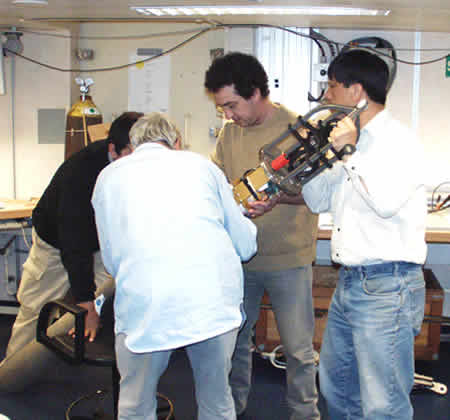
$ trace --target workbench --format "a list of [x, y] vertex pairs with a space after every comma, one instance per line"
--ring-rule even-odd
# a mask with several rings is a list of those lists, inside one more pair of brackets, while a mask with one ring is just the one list
[[31, 218], [32, 212], [38, 200], [37, 198], [33, 198], [29, 200], [18, 200], [12, 199], [0, 198], [0, 220], [4, 221], [7, 220], [20, 220], [24, 219]]
[[[427, 219], [427, 228], [425, 238], [427, 244], [442, 243], [450, 244], [450, 210], [445, 210], [447, 211], [432, 213], [428, 214]], [[319, 240], [331, 240], [331, 219], [326, 215], [323, 219], [322, 223], [319, 222], [319, 228], [317, 238]]]
[[[449, 316], [450, 300], [450, 209], [440, 213], [433, 213], [428, 215], [427, 223], [426, 240], [428, 248], [428, 256], [424, 271], [427, 288], [426, 292], [425, 315], [432, 317]], [[316, 263], [313, 268], [313, 295], [315, 314], [315, 332], [313, 342], [316, 350], [320, 349], [323, 333], [327, 318], [327, 312], [338, 277], [338, 269], [331, 263], [330, 254], [330, 243], [332, 228], [332, 222], [327, 215], [319, 221]], [[268, 352], [272, 351], [280, 342], [274, 315], [270, 307], [269, 297], [264, 294], [259, 319], [256, 325], [255, 338], [256, 345]], [[439, 347], [442, 339], [440, 323], [430, 323], [424, 322], [422, 329], [415, 342], [415, 354], [417, 359], [436, 360], [439, 356]], [[444, 308], [444, 299], [447, 308]]]
[[[313, 296], [315, 315], [315, 328], [313, 342], [315, 350], [320, 351], [321, 343], [327, 320], [327, 313], [336, 284], [338, 280], [338, 269], [333, 266], [313, 266]], [[267, 352], [271, 351], [280, 344], [280, 339], [276, 325], [274, 313], [270, 308], [270, 301], [268, 295], [264, 293], [259, 319], [256, 325], [255, 338], [255, 344]], [[440, 323], [423, 322], [420, 333], [415, 339], [415, 359], [430, 360], [436, 360], [439, 358], [440, 338]], [[440, 317], [442, 314], [444, 295], [443, 290], [430, 269], [425, 269], [424, 274], [426, 285], [426, 290], [425, 317]]]

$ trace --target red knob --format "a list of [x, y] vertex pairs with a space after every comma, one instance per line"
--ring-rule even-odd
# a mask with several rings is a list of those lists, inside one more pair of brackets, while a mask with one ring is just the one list
[[273, 170], [277, 171], [285, 166], [289, 163], [289, 161], [286, 157], [285, 154], [282, 154], [272, 161], [271, 166]]

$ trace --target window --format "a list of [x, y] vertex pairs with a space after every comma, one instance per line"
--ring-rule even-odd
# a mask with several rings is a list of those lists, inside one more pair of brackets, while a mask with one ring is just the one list
[[317, 53], [313, 50], [308, 28], [286, 28], [287, 30], [280, 28], [263, 28], [256, 29], [256, 40], [255, 44], [256, 55], [266, 70], [269, 79], [270, 97], [272, 101], [281, 103], [300, 115], [306, 114], [311, 109], [311, 104], [308, 100], [308, 93], [311, 88], [311, 70], [312, 56]]

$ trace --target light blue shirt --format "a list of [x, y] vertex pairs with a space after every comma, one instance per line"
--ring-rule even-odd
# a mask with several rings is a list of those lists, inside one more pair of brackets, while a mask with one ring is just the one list
[[126, 345], [131, 351], [139, 353], [172, 349], [198, 342], [238, 328], [243, 319], [240, 309], [243, 298], [243, 276], [241, 262], [250, 259], [256, 252], [256, 227], [249, 219], [243, 216], [234, 200], [230, 186], [220, 169], [201, 155], [185, 151], [175, 151], [156, 143], [147, 143], [138, 147], [135, 152], [108, 165], [98, 178], [92, 198], [104, 266], [116, 280], [115, 311], [115, 332], [127, 334]]
[[333, 227], [331, 243], [332, 260], [343, 265], [366, 265], [394, 261], [403, 261], [423, 264], [426, 257], [425, 231], [427, 210], [425, 187], [423, 180], [423, 166], [424, 154], [420, 141], [412, 131], [391, 117], [386, 109], [379, 113], [362, 129], [355, 153], [350, 157], [346, 163], [338, 162], [330, 169], [326, 170], [304, 186], [302, 192], [305, 201], [313, 212], [331, 212], [333, 219]]

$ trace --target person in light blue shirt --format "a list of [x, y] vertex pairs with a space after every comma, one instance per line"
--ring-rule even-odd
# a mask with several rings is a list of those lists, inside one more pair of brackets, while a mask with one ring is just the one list
[[181, 137], [178, 129], [164, 114], [151, 113], [140, 118], [131, 129], [130, 136], [134, 152], [121, 162], [111, 164], [99, 175], [92, 199], [104, 265], [117, 282], [114, 306], [117, 362], [120, 375], [119, 420], [156, 420], [156, 390], [159, 379], [166, 368], [173, 350], [185, 346], [193, 370], [198, 408], [198, 420], [235, 420], [235, 411], [228, 380], [237, 332], [243, 321], [241, 307], [243, 300], [243, 277], [241, 262], [249, 259], [255, 254], [257, 229], [251, 220], [243, 216], [233, 197], [231, 188], [222, 172], [212, 162], [198, 154], [181, 150]]

